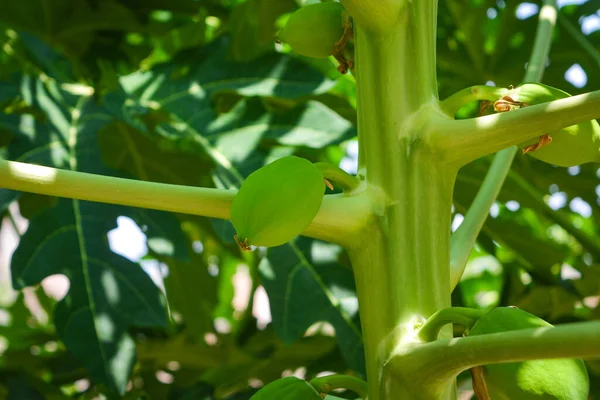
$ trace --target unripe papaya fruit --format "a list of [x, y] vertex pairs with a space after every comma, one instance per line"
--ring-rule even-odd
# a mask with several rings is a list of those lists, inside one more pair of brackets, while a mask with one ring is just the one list
[[292, 376], [278, 379], [268, 384], [252, 396], [250, 400], [274, 400], [278, 399], [283, 400], [323, 400], [320, 395], [308, 382]]
[[297, 53], [308, 57], [319, 58], [325, 58], [332, 55], [334, 46], [342, 37], [344, 33], [344, 17], [345, 9], [340, 3], [334, 2], [328, 2], [324, 3], [317, 3], [304, 6], [292, 14], [284, 27], [279, 34], [279, 40], [289, 44]]
[[[589, 380], [586, 368], [582, 360], [574, 359], [549, 359], [545, 360], [534, 360], [515, 363], [491, 364], [483, 367], [485, 380], [491, 400], [532, 400], [549, 399], [572, 400], [587, 400], [589, 391]], [[469, 332], [469, 336], [540, 327], [547, 327], [552, 325], [541, 319], [520, 309], [512, 307], [499, 307], [492, 310], [479, 319]]]
[[248, 176], [234, 198], [231, 207], [231, 220], [237, 232], [236, 240], [243, 250], [251, 250], [251, 245], [260, 246], [277, 246], [286, 243], [301, 233], [311, 222], [319, 210], [325, 192], [325, 182], [322, 172], [309, 161], [305, 159], [293, 156], [288, 156], [277, 160], [259, 169]]
[[[592, 120], [551, 132], [547, 132], [548, 136], [542, 146], [534, 147], [535, 150], [526, 153], [540, 160], [554, 165], [566, 167], [592, 162], [600, 162], [600, 126], [596, 120]], [[540, 104], [571, 96], [564, 91], [546, 85], [534, 83], [526, 83], [509, 92], [508, 98], [513, 100], [521, 106]], [[538, 143], [539, 139], [531, 139], [518, 145], [523, 149]]]

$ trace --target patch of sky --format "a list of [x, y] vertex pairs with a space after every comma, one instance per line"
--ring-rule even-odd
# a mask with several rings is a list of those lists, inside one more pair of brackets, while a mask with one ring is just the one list
[[539, 7], [537, 4], [526, 2], [522, 3], [521, 2], [517, 8], [516, 13], [517, 18], [521, 20], [527, 19], [535, 15], [539, 12]]
[[566, 71], [564, 76], [567, 81], [577, 88], [583, 88], [587, 83], [587, 75], [583, 69], [579, 64], [574, 64]]
[[554, 210], [557, 210], [565, 206], [567, 202], [567, 197], [566, 193], [562, 192], [556, 192], [551, 195], [547, 200], [548, 205]]
[[582, 199], [578, 197], [573, 199], [570, 203], [570, 207], [571, 211], [575, 212], [586, 218], [590, 217], [592, 214], [592, 208], [587, 202]]

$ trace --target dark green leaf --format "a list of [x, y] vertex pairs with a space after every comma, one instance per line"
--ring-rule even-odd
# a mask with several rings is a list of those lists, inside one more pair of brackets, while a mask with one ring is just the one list
[[[326, 281], [319, 274], [323, 271], [313, 266], [313, 257], [311, 253], [312, 241], [300, 239], [285, 245], [269, 249], [266, 258], [262, 260], [259, 268], [264, 286], [269, 296], [275, 328], [284, 341], [290, 343], [302, 336], [308, 327], [319, 321], [327, 321], [333, 325], [340, 348], [349, 365], [356, 370], [362, 372], [364, 368], [364, 357], [360, 327], [353, 321], [348, 309], [344, 307], [344, 296], [348, 296], [348, 292], [341, 291], [336, 293], [328, 287]], [[344, 275], [344, 268], [330, 264], [322, 270], [336, 269], [340, 277]], [[354, 303], [354, 312], [358, 311]]]
[[295, 377], [285, 377], [272, 382], [263, 388], [250, 399], [255, 400], [269, 400], [277, 398], [293, 400], [321, 400], [321, 397], [317, 391], [305, 381], [302, 380]]

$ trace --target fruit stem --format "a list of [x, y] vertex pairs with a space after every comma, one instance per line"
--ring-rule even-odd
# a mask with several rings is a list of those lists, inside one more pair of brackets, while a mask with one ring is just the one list
[[337, 374], [335, 375], [331, 375], [320, 377], [313, 379], [309, 382], [315, 389], [321, 393], [327, 394], [336, 389], [346, 389], [352, 391], [365, 400], [368, 394], [368, 383], [356, 377], [345, 375]]
[[441, 329], [444, 326], [451, 323], [461, 325], [469, 330], [484, 313], [483, 311], [470, 308], [458, 307], [451, 307], [440, 310], [431, 316], [419, 330], [418, 334], [420, 339], [426, 342], [430, 342], [436, 340]]
[[361, 180], [357, 177], [351, 175], [342, 169], [328, 163], [320, 162], [314, 164], [323, 174], [324, 178], [329, 181], [332, 181], [336, 183], [341, 187], [345, 194], [348, 194], [359, 187]]
[[470, 369], [470, 371], [472, 378], [472, 382], [473, 390], [477, 399], [478, 400], [491, 400], [487, 387], [484, 375], [483, 367], [477, 366]]
[[461, 90], [453, 94], [444, 100], [440, 102], [440, 108], [447, 116], [453, 119], [457, 111], [462, 107], [472, 102], [482, 100], [495, 101], [505, 95], [508, 89], [483, 85], [476, 85]]

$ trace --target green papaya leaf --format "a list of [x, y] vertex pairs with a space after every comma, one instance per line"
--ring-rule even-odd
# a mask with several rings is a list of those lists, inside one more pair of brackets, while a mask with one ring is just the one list
[[335, 82], [326, 78], [319, 72], [285, 55], [270, 54], [251, 62], [239, 63], [228, 61], [227, 54], [228, 37], [222, 37], [198, 51], [184, 53], [169, 64], [157, 65], [151, 70], [134, 73], [121, 78], [120, 83], [127, 94], [144, 102], [153, 102], [164, 109], [182, 115], [194, 116], [203, 104], [210, 104], [212, 94], [224, 91], [232, 91], [245, 96], [270, 96], [284, 98], [296, 98], [312, 94], [324, 93], [332, 87]]
[[[286, 129], [306, 134], [305, 125], [323, 138], [327, 138], [316, 125], [332, 126], [333, 140], [338, 140], [353, 132], [353, 127], [320, 104], [310, 102], [304, 107], [305, 111], [290, 118], [287, 126], [277, 120], [286, 121], [284, 114], [274, 116], [265, 112], [258, 101], [241, 101], [226, 113], [217, 116], [207, 101], [207, 96], [217, 90], [224, 90], [229, 79], [238, 86], [248, 80], [232, 80], [253, 63], [238, 64], [235, 72], [222, 68], [218, 71], [210, 70], [204, 75], [196, 77], [197, 71], [203, 71], [220, 56], [216, 43], [213, 47], [215, 52], [180, 79], [165, 85], [165, 73], [158, 66], [149, 72], [126, 77], [121, 81], [131, 100], [126, 107], [126, 98], [112, 97], [110, 108], [124, 120], [136, 120], [138, 115], [148, 113], [143, 103], [152, 101], [155, 109], [165, 112], [176, 121], [157, 125], [157, 133], [163, 138], [198, 147], [211, 157], [216, 165], [215, 179], [224, 187], [238, 187], [245, 176], [264, 164], [264, 155], [255, 150], [262, 136], [272, 135], [278, 140]], [[328, 310], [322, 319], [331, 322], [336, 330], [342, 352], [356, 370], [362, 371], [364, 367], [364, 358], [358, 323], [351, 318], [335, 300], [336, 305], [331, 303], [329, 290], [323, 291], [323, 283], [317, 273], [314, 289], [317, 307], [324, 305]], [[280, 335], [288, 343], [297, 339], [313, 323], [319, 321], [312, 316], [286, 331], [281, 330], [283, 314], [278, 308], [274, 313], [274, 319]], [[240, 94], [289, 96], [312, 93], [311, 84], [298, 85], [294, 91], [278, 92], [267, 91], [261, 80], [257, 78], [250, 94], [242, 86], [237, 90]], [[272, 57], [261, 59], [263, 64], [258, 72], [266, 72]], [[357, 309], [355, 295], [350, 295], [347, 303], [352, 305], [354, 315]], [[274, 283], [265, 285], [271, 297], [277, 290]], [[197, 84], [198, 95], [188, 92], [193, 83]], [[209, 77], [221, 74], [220, 80], [212, 84]], [[281, 258], [298, 252], [289, 248]], [[314, 74], [313, 77], [319, 81], [323, 79], [322, 75]], [[314, 268], [307, 262], [307, 268], [300, 271], [309, 271]], [[290, 83], [282, 79], [281, 86], [285, 87]], [[332, 143], [332, 139], [326, 139], [323, 144]], [[288, 268], [277, 265], [272, 268]], [[305, 142], [290, 142], [297, 145]], [[293, 311], [286, 309], [285, 315]], [[274, 305], [278, 300], [271, 300]]]
[[[92, 379], [107, 386], [112, 391], [124, 393], [135, 358], [135, 345], [127, 330], [131, 327], [164, 327], [168, 326], [163, 295], [145, 272], [136, 264], [111, 252], [107, 240], [107, 233], [116, 227], [116, 218], [121, 215], [129, 216], [147, 226], [150, 247], [158, 253], [185, 258], [187, 250], [177, 249], [184, 244], [180, 228], [171, 215], [110, 205], [65, 199], [59, 199], [54, 206], [34, 216], [20, 242], [11, 262], [13, 286], [18, 289], [37, 284], [48, 275], [65, 274], [70, 280], [69, 293], [54, 309], [54, 321], [59, 337], [88, 370]], [[96, 104], [92, 98], [64, 91], [51, 81], [44, 83], [24, 77], [23, 96], [44, 113], [47, 121], [36, 121], [29, 115], [22, 116], [30, 125], [22, 124], [9, 148], [10, 158], [74, 170], [109, 175], [114, 174], [102, 162], [98, 148], [95, 144], [97, 131], [111, 121], [112, 117]], [[35, 126], [35, 136], [28, 129]]]
[[272, 382], [267, 385], [251, 397], [251, 400], [270, 400], [274, 399], [297, 400], [322, 400], [320, 394], [307, 382], [295, 377], [285, 377]]
[[185, 262], [174, 260], [168, 261], [169, 275], [166, 279], [165, 285], [170, 307], [181, 314], [191, 335], [197, 338], [203, 338], [205, 333], [214, 330], [213, 311], [217, 303], [217, 279], [208, 273], [208, 266], [200, 255], [193, 253], [189, 261]]
[[237, 61], [243, 61], [250, 60], [273, 49], [274, 45], [275, 29], [275, 22], [279, 16], [294, 9], [294, 1], [290, 0], [281, 0], [274, 2], [271, 0], [251, 0], [236, 5], [232, 10], [230, 17], [230, 24], [232, 32], [232, 41], [230, 51], [233, 59]]
[[[290, 343], [302, 336], [308, 327], [319, 321], [328, 321], [334, 328], [340, 349], [348, 364], [357, 371], [364, 372], [364, 356], [360, 326], [351, 316], [357, 312], [357, 304], [351, 286], [343, 289], [343, 275], [347, 276], [347, 284], [352, 285], [352, 272], [332, 262], [320, 267], [315, 267], [311, 250], [313, 241], [301, 237], [283, 246], [270, 248], [267, 253], [267, 257], [261, 261], [259, 268], [263, 284], [269, 296], [274, 326], [283, 341]], [[336, 274], [337, 278], [330, 287], [322, 274]]]
[[11, 2], [3, 4], [0, 16], [0, 22], [14, 27], [19, 30], [34, 34], [49, 42], [67, 49], [70, 53], [81, 53], [90, 45], [94, 38], [93, 34], [98, 31], [116, 31], [139, 30], [140, 26], [132, 11], [116, 1], [108, 0], [91, 4], [87, 1], [81, 1], [59, 0], [53, 1], [50, 8], [44, 0], [25, 0], [21, 2]]
[[[61, 339], [81, 360], [95, 380], [105, 383], [112, 389], [123, 393], [135, 358], [135, 346], [126, 329], [131, 326], [168, 326], [161, 294], [147, 275], [135, 264], [110, 252], [106, 242], [101, 239], [111, 227], [105, 221], [113, 221], [116, 215], [101, 205], [76, 201], [60, 200], [57, 206], [32, 220], [29, 228], [22, 238], [12, 260], [13, 286], [18, 289], [37, 284], [48, 275], [64, 273], [70, 279], [70, 289], [65, 299], [57, 305], [54, 314], [55, 325]], [[114, 369], [115, 362], [122, 368]]]

